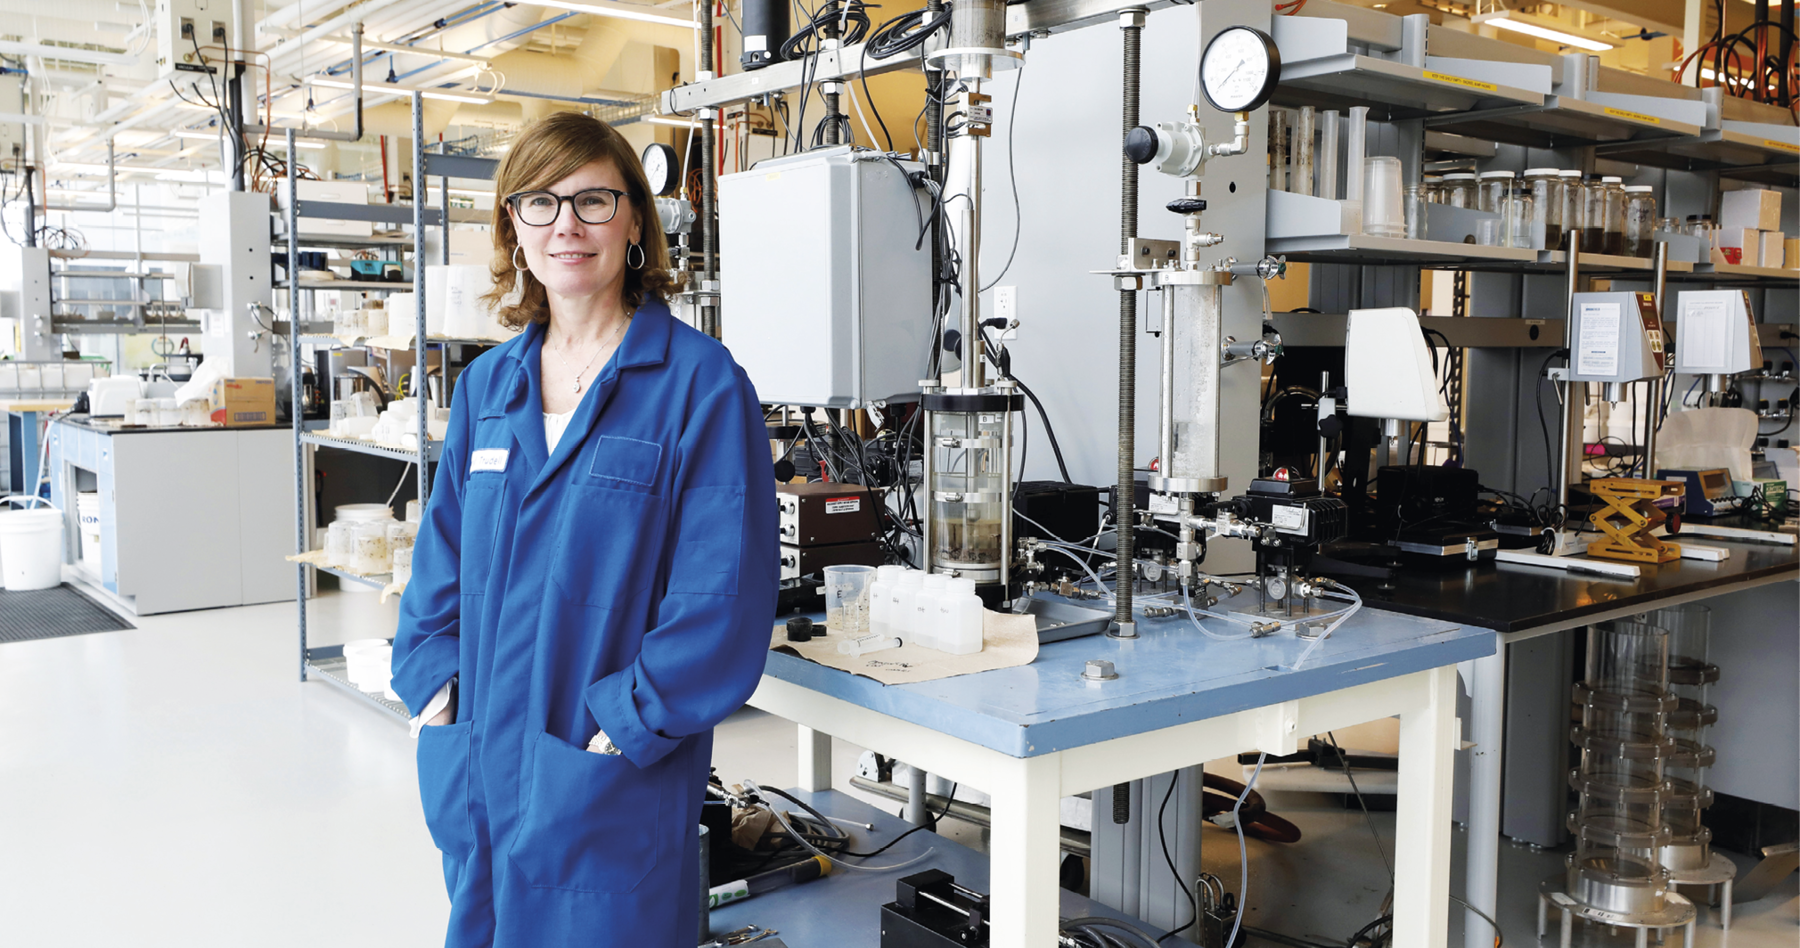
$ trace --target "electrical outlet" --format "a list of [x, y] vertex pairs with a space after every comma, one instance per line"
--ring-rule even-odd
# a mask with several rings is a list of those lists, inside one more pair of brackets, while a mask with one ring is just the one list
[[993, 314], [995, 318], [1005, 320], [1005, 324], [998, 334], [998, 340], [1003, 343], [1010, 342], [1017, 338], [1018, 321], [1017, 302], [1017, 287], [1013, 285], [995, 287], [993, 302]]

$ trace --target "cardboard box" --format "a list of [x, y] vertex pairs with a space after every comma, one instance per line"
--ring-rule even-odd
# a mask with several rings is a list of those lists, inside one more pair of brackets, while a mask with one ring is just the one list
[[1790, 269], [1800, 269], [1800, 238], [1790, 238], [1784, 239], [1784, 267]]
[[1721, 193], [1720, 225], [1726, 230], [1739, 229], [1749, 229], [1773, 231], [1780, 227], [1781, 207], [1781, 196], [1778, 191], [1763, 189], [1743, 189]]
[[274, 425], [276, 421], [274, 380], [270, 378], [226, 378], [215, 381], [209, 394], [211, 420], [226, 427], [253, 427]]
[[1755, 228], [1744, 228], [1722, 227], [1718, 233], [1718, 245], [1722, 248], [1738, 248], [1746, 251], [1745, 257], [1756, 258], [1760, 253], [1761, 231]]
[[1785, 253], [1785, 235], [1782, 231], [1770, 230], [1761, 232], [1760, 243], [1759, 265], [1763, 267], [1778, 268], [1783, 265]]

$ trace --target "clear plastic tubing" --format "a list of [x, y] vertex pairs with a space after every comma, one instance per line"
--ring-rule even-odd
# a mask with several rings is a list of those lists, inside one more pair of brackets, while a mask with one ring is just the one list
[[1355, 592], [1347, 587], [1338, 587], [1338, 590], [1352, 597], [1354, 601], [1353, 605], [1345, 611], [1313, 641], [1301, 654], [1289, 668], [1298, 670], [1317, 648], [1362, 607], [1362, 600]]
[[1343, 116], [1338, 111], [1326, 111], [1319, 115], [1319, 140], [1317, 174], [1317, 196], [1335, 201], [1339, 197], [1340, 131]]
[[1360, 202], [1364, 199], [1363, 171], [1365, 156], [1368, 107], [1359, 106], [1350, 108], [1345, 148], [1345, 161], [1346, 175], [1344, 200]]

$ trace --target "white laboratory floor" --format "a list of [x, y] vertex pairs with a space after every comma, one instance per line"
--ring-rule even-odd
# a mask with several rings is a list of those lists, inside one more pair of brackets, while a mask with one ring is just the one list
[[[299, 684], [293, 606], [279, 604], [145, 617], [136, 630], [0, 645], [0, 944], [25, 948], [76, 946], [371, 946], [407, 948], [440, 945], [446, 904], [438, 858], [420, 818], [411, 743], [404, 728], [322, 683]], [[1252, 866], [1247, 924], [1337, 945], [1376, 914], [1387, 875], [1360, 812], [1346, 812], [1322, 796], [1280, 795], [1271, 804], [1307, 833], [1298, 846], [1249, 842]], [[795, 728], [758, 712], [742, 712], [719, 728], [715, 761], [722, 777], [788, 785], [795, 774]], [[1800, 942], [1800, 896], [1791, 877], [1783, 894], [1738, 907], [1732, 932], [1721, 932], [1711, 914], [1702, 917], [1700, 946], [1791, 948]], [[1507, 945], [1534, 942], [1534, 885], [1561, 865], [1557, 854], [1503, 846], [1501, 922]], [[316, 645], [390, 632], [394, 611], [366, 596], [327, 593], [312, 603]], [[1238, 864], [1234, 836], [1208, 831], [1204, 865], [1236, 889]], [[845, 788], [859, 749], [838, 742], [835, 783]], [[979, 848], [982, 831], [947, 820], [945, 834]], [[1392, 819], [1377, 812], [1374, 824], [1391, 849]]]

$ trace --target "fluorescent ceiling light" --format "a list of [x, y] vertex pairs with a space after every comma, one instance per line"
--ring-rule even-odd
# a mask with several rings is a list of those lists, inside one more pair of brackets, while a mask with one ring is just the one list
[[697, 25], [690, 19], [661, 15], [622, 5], [574, 2], [570, 0], [527, 0], [533, 5], [558, 9], [598, 16], [608, 17], [694, 29]]
[[200, 169], [191, 170], [169, 169], [159, 169], [156, 180], [161, 181], [195, 183], [224, 183], [225, 177], [223, 171]]
[[[195, 129], [184, 129], [173, 129], [169, 134], [178, 139], [209, 141], [216, 141], [220, 136], [219, 130]], [[297, 148], [308, 149], [321, 149], [327, 147], [325, 142], [298, 139], [295, 144]], [[283, 131], [283, 127], [276, 127], [270, 130], [271, 137], [277, 137]]]
[[[382, 82], [372, 82], [364, 81], [363, 88], [365, 96], [386, 95], [409, 95], [417, 90], [423, 98], [472, 104], [492, 104], [492, 97], [458, 92], [448, 92], [440, 90], [415, 89]], [[352, 82], [314, 77], [308, 77], [305, 82], [321, 87], [352, 90], [356, 88]]]
[[43, 58], [100, 65], [132, 66], [137, 64], [140, 57], [129, 53], [115, 53], [96, 50], [76, 49], [52, 45], [11, 41], [0, 41], [0, 53], [23, 56], [34, 56]]
[[496, 194], [491, 190], [482, 190], [458, 188], [448, 188], [450, 194], [479, 197], [483, 196], [492, 197]]
[[[361, 44], [363, 49], [424, 56], [435, 58], [464, 61], [487, 64], [491, 57], [435, 49], [424, 47], [377, 43], [364, 39]], [[330, 42], [353, 46], [354, 41], [352, 37], [333, 36], [325, 38]]]
[[699, 124], [697, 121], [673, 117], [654, 115], [645, 115], [641, 120], [648, 123], [673, 126], [685, 128], [698, 128]]
[[1477, 15], [1473, 20], [1477, 25], [1487, 25], [1512, 31], [1564, 45], [1597, 52], [1615, 48], [1613, 44], [1563, 30], [1560, 22], [1531, 16], [1517, 11], [1504, 10], [1491, 13]]

